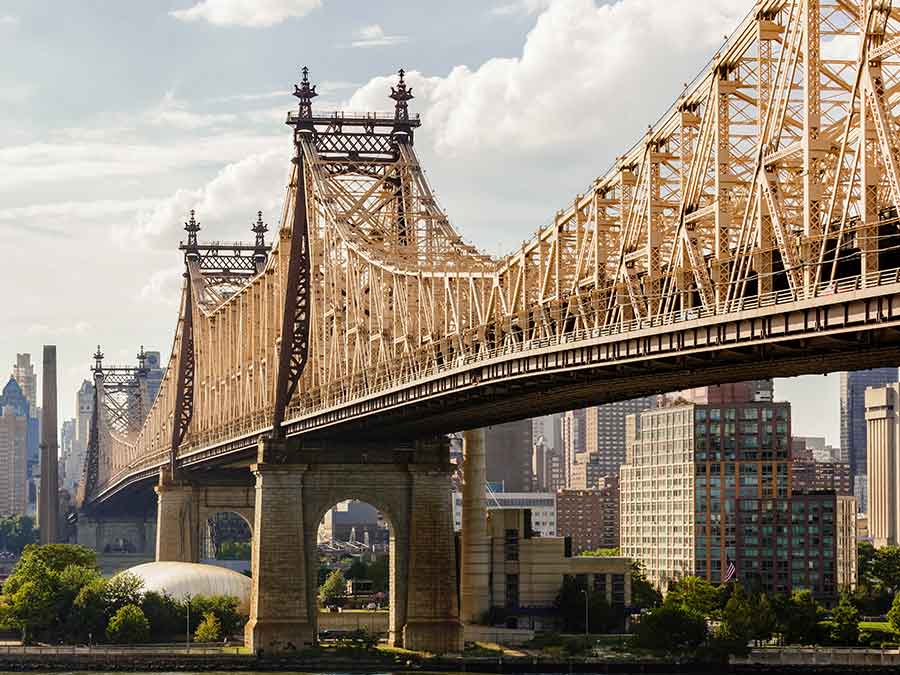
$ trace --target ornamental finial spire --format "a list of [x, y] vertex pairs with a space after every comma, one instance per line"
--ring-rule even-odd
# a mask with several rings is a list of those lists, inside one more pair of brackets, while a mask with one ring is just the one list
[[302, 78], [299, 86], [295, 84], [293, 95], [299, 99], [299, 118], [304, 119], [308, 119], [312, 117], [312, 111], [311, 106], [312, 98], [318, 96], [315, 85], [311, 85], [308, 78], [309, 70], [307, 66], [303, 66], [301, 72]]
[[144, 349], [144, 345], [141, 345], [139, 352], [137, 355], [138, 367], [140, 370], [144, 370], [146, 366], [146, 354]]
[[102, 372], [102, 362], [104, 355], [101, 350], [101, 347], [98, 343], [96, 351], [93, 356], [95, 364], [92, 370], [96, 372]]
[[396, 88], [391, 86], [391, 91], [390, 98], [395, 101], [395, 121], [409, 121], [408, 101], [414, 98], [411, 87], [407, 88], [404, 78], [406, 72], [402, 68], [398, 71], [399, 79]]
[[262, 215], [262, 211], [258, 211], [258, 216], [257, 220], [253, 225], [251, 229], [255, 236], [255, 253], [265, 255], [266, 251], [265, 238], [265, 234], [268, 230], [268, 226], [263, 222]]

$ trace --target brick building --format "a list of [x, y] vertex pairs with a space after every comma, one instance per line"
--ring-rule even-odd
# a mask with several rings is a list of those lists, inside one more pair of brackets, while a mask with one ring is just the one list
[[562, 489], [557, 496], [557, 532], [559, 536], [570, 537], [573, 552], [577, 554], [601, 548], [617, 548], [619, 544], [619, 500], [618, 477], [608, 476], [602, 487], [594, 489]]

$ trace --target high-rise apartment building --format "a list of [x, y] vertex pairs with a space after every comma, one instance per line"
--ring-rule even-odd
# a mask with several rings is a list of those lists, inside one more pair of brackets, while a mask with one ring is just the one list
[[[625, 461], [625, 421], [628, 415], [641, 412], [654, 406], [656, 397], [642, 397], [636, 399], [626, 400], [589, 408], [585, 410], [585, 450], [588, 456], [586, 460], [595, 464], [601, 475], [618, 475], [619, 468]], [[570, 487], [577, 487], [573, 483]]]
[[148, 351], [144, 353], [145, 357], [144, 362], [147, 369], [146, 381], [148, 398], [147, 404], [147, 411], [155, 399], [160, 387], [165, 371], [161, 364], [161, 356], [159, 351]]
[[610, 476], [601, 487], [586, 490], [576, 489], [563, 489], [557, 495], [557, 535], [571, 538], [572, 551], [576, 554], [601, 548], [619, 548], [619, 504], [620, 496], [617, 476]]
[[708, 404], [683, 404], [645, 412], [629, 421], [629, 435], [633, 440], [620, 475], [621, 506], [620, 537], [622, 554], [643, 562], [650, 578], [662, 586], [690, 574], [720, 583], [731, 563], [745, 587], [772, 593], [788, 593], [797, 588], [808, 588], [818, 597], [833, 597], [838, 588], [850, 586], [851, 580], [837, 575], [838, 546], [847, 544], [836, 536], [839, 498], [834, 494], [792, 497], [790, 478], [790, 403], [749, 401]]
[[854, 493], [858, 498], [860, 511], [867, 512], [866, 443], [867, 432], [865, 392], [868, 387], [878, 387], [898, 382], [898, 368], [880, 368], [869, 370], [840, 373], [840, 439], [842, 455], [840, 461], [846, 461], [850, 467], [851, 477], [854, 482]]
[[75, 433], [70, 452], [61, 459], [61, 472], [64, 476], [63, 487], [74, 494], [83, 476], [85, 455], [89, 440], [90, 430], [94, 401], [93, 385], [90, 381], [84, 380], [75, 395]]
[[70, 478], [67, 474], [67, 467], [70, 463], [70, 459], [73, 453], [76, 440], [76, 431], [77, 423], [75, 419], [69, 419], [62, 422], [60, 433], [59, 475], [59, 477], [63, 489], [69, 490]]
[[533, 448], [531, 420], [527, 419], [488, 427], [484, 429], [486, 464], [486, 476], [488, 482], [501, 484], [505, 492], [524, 492], [532, 490], [532, 458]]
[[563, 416], [561, 431], [563, 450], [564, 472], [567, 486], [571, 479], [572, 467], [578, 459], [586, 450], [586, 409], [578, 409], [566, 412]]
[[0, 397], [0, 465], [3, 469], [0, 473], [0, 516], [8, 516], [26, 513], [28, 508], [28, 472], [27, 467], [28, 425], [30, 405], [16, 380], [11, 378], [5, 386]]
[[565, 480], [562, 453], [549, 447], [542, 441], [537, 441], [533, 447], [532, 462], [532, 489], [536, 491], [554, 492], [565, 487]]

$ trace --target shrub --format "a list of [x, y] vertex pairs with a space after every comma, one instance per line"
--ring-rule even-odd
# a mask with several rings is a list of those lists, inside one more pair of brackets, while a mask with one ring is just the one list
[[107, 637], [112, 642], [122, 644], [138, 643], [147, 641], [150, 633], [150, 625], [141, 608], [133, 604], [127, 604], [119, 609], [110, 620], [106, 630]]
[[206, 612], [203, 616], [203, 620], [198, 627], [195, 633], [195, 641], [203, 643], [216, 642], [220, 639], [222, 630], [221, 624], [216, 616], [213, 612]]

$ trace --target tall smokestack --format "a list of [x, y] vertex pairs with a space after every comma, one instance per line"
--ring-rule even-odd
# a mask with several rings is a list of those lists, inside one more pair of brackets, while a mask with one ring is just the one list
[[58, 481], [58, 447], [57, 434], [58, 430], [57, 409], [57, 373], [56, 346], [44, 345], [43, 351], [42, 396], [42, 436], [40, 450], [40, 486], [38, 514], [41, 544], [58, 543], [59, 486]]

